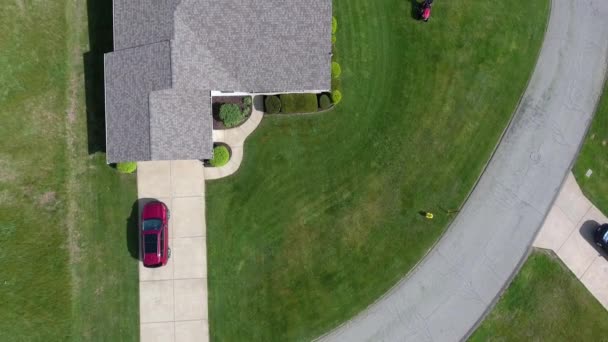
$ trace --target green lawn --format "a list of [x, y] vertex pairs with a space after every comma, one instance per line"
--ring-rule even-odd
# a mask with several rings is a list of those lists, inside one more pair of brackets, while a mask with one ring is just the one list
[[580, 282], [552, 252], [536, 251], [530, 257], [496, 306], [469, 341], [605, 341], [608, 333], [608, 313]]
[[281, 113], [312, 113], [317, 112], [318, 108], [317, 95], [315, 94], [303, 94], [296, 93], [292, 94], [284, 94], [280, 95], [281, 105]]
[[[608, 215], [608, 87], [606, 87], [597, 109], [595, 116], [582, 149], [573, 170], [576, 179], [585, 194], [603, 213]], [[589, 178], [585, 176], [588, 169], [592, 169], [592, 174]]]
[[[303, 341], [320, 335], [366, 307], [404, 276], [442, 233], [452, 218], [442, 210], [458, 208], [471, 189], [516, 106], [535, 63], [545, 27], [549, 1], [528, 2], [525, 7], [515, 0], [477, 2], [455, 0], [437, 3], [431, 21], [425, 24], [412, 20], [410, 1], [334, 0], [334, 13], [338, 20], [336, 60], [341, 64], [342, 102], [330, 113], [294, 117], [268, 116], [248, 141], [243, 162], [237, 176], [207, 183], [207, 228], [210, 331], [214, 341]], [[435, 219], [429, 222], [417, 213], [422, 210], [435, 211]]]
[[[97, 107], [100, 99], [91, 99], [87, 119], [85, 104], [83, 53], [89, 50], [87, 28], [87, 10], [85, 1], [57, 0], [29, 2], [17, 1], [4, 3], [0, 18], [0, 28], [3, 33], [0, 39], [0, 137], [0, 263], [2, 267], [0, 274], [0, 341], [132, 341], [138, 338], [137, 263], [127, 245], [127, 227], [136, 193], [134, 176], [120, 176], [105, 164], [105, 157], [102, 153], [89, 154], [89, 139], [99, 141], [99, 132], [104, 130], [102, 121], [92, 119], [104, 114]], [[97, 53], [96, 62], [89, 63], [88, 68], [99, 64], [101, 54]], [[92, 75], [91, 83], [99, 84], [99, 75]], [[102, 0], [89, 0], [94, 7], [100, 5]], [[86, 128], [88, 119], [96, 127]]]

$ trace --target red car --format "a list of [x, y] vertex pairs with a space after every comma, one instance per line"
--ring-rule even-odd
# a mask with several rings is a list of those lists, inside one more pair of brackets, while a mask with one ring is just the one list
[[170, 250], [168, 246], [169, 237], [168, 232], [169, 211], [167, 207], [164, 203], [157, 201], [153, 201], [145, 205], [142, 211], [141, 243], [143, 262], [144, 266], [149, 267], [157, 267], [166, 265], [167, 261], [170, 256]]

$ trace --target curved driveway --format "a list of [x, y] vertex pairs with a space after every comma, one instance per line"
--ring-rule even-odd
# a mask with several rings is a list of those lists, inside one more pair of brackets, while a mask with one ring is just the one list
[[548, 28], [536, 68], [512, 122], [479, 182], [456, 219], [446, 233], [420, 264], [387, 294], [353, 319], [321, 338], [326, 341], [455, 341], [466, 338], [509, 281], [527, 252], [573, 162], [591, 119], [602, 88], [608, 62], [608, 0], [553, 0]]

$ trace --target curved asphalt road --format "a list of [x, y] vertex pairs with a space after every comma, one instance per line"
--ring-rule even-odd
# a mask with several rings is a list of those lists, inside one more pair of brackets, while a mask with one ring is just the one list
[[458, 216], [446, 233], [428, 255], [413, 271], [382, 298], [353, 319], [321, 338], [325, 341], [456, 341], [466, 338], [506, 285], [526, 254], [576, 156], [589, 124], [602, 89], [608, 62], [608, 0], [552, 0], [550, 21], [536, 68], [511, 124], [482, 177]]

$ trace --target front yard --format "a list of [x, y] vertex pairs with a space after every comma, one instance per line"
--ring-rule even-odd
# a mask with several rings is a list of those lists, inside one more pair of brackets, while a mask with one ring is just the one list
[[[334, 0], [334, 13], [338, 22], [336, 56], [341, 66], [340, 85], [344, 98], [333, 111], [316, 115], [294, 116], [267, 116], [246, 143], [243, 164], [236, 175], [224, 180], [208, 182], [206, 191], [210, 333], [214, 341], [299, 341], [314, 338], [356, 314], [395, 284], [426, 252], [454, 217], [444, 211], [458, 208], [474, 184], [516, 106], [535, 63], [548, 15], [548, 1], [529, 2], [524, 6], [515, 0], [478, 2], [459, 0], [437, 3], [431, 21], [425, 25], [412, 19], [410, 1]], [[422, 210], [435, 212], [435, 218], [429, 221], [417, 213]]]
[[552, 252], [538, 250], [533, 253], [495, 307], [469, 341], [604, 341], [608, 332], [608, 313], [604, 308], [588, 291], [582, 284]]

